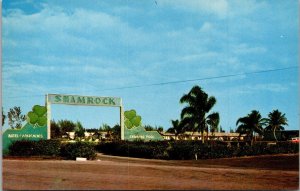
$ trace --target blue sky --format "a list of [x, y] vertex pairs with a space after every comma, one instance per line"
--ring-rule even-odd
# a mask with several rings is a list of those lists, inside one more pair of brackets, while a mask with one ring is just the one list
[[[38, 0], [4, 0], [2, 8], [2, 90], [3, 108], [6, 113], [12, 106], [20, 106], [24, 113], [29, 112], [34, 104], [45, 104], [45, 94], [52, 93], [122, 97], [125, 110], [135, 109], [142, 119], [144, 125], [163, 126], [166, 131], [171, 125], [171, 120], [179, 119], [181, 110], [185, 106], [179, 103], [179, 99], [195, 85], [199, 85], [206, 92], [218, 100], [213, 110], [220, 113], [222, 129], [236, 128], [235, 124], [238, 118], [246, 115], [256, 108], [265, 118], [271, 110], [278, 109], [287, 115], [289, 125], [286, 129], [299, 129], [298, 68], [255, 74], [241, 75], [233, 77], [194, 81], [156, 86], [143, 86], [143, 85], [194, 79], [198, 79], [276, 69], [298, 66], [299, 53], [298, 48], [298, 1], [294, 0], [285, 1], [225, 0], [125, 0]], [[111, 125], [119, 123], [119, 112], [117, 108], [53, 105], [52, 110], [52, 118], [56, 120], [63, 119], [80, 120], [85, 128], [97, 128], [104, 123]], [[121, 88], [142, 85], [138, 88]]]

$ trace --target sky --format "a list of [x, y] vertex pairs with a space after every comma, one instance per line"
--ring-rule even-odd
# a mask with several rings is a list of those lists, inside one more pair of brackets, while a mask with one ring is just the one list
[[[166, 130], [171, 126], [171, 120], [180, 119], [181, 110], [187, 105], [179, 103], [180, 98], [196, 85], [200, 86], [209, 96], [214, 96], [217, 101], [211, 112], [220, 112], [220, 124], [224, 130], [235, 129], [237, 119], [247, 115], [253, 110], [257, 110], [265, 117], [276, 108], [287, 116], [288, 122], [287, 130], [299, 129], [299, 97], [298, 62], [299, 55], [298, 44], [299, 17], [297, 0], [260, 1], [246, 0], [104, 0], [3, 0], [2, 5], [2, 99], [4, 112], [15, 106], [20, 106], [25, 115], [35, 104], [44, 105], [46, 93], [121, 97], [125, 111], [135, 109], [142, 118], [142, 125], [161, 126]], [[104, 123], [112, 126], [119, 123], [119, 108], [108, 107], [52, 105], [52, 119], [57, 120], [65, 119], [81, 122], [85, 128], [98, 128]]]

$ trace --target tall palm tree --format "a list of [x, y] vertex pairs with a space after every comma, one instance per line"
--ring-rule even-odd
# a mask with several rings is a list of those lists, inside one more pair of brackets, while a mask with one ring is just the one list
[[209, 120], [219, 120], [219, 114], [216, 112], [212, 113], [208, 115], [209, 112], [213, 107], [216, 103], [216, 98], [212, 96], [208, 96], [208, 94], [203, 91], [199, 86], [194, 86], [190, 91], [188, 94], [184, 94], [180, 99], [180, 103], [187, 103], [188, 105], [182, 110], [181, 115], [183, 125], [188, 129], [193, 131], [193, 133], [196, 131], [201, 132], [201, 135], [202, 143], [204, 143], [204, 135], [203, 133], [207, 126]]
[[265, 119], [268, 125], [267, 126], [265, 129], [267, 131], [273, 131], [273, 135], [277, 143], [277, 141], [278, 141], [275, 133], [277, 129], [278, 130], [284, 130], [283, 124], [284, 125], [288, 125], [287, 121], [287, 117], [286, 119], [285, 114], [283, 114], [278, 110], [274, 110], [268, 114], [268, 118]]
[[251, 146], [253, 142], [253, 136], [254, 132], [255, 132], [261, 135], [263, 134], [263, 127], [265, 124], [265, 118], [264, 120], [258, 110], [252, 110], [251, 113], [244, 117], [238, 119], [236, 123], [237, 127], [237, 132], [241, 134], [247, 134], [247, 136], [251, 138]]
[[183, 133], [184, 133], [185, 130], [182, 124], [179, 120], [171, 120], [172, 124], [172, 127], [167, 130], [167, 132], [172, 133], [176, 134], [175, 135], [175, 141], [177, 138], [177, 136]]

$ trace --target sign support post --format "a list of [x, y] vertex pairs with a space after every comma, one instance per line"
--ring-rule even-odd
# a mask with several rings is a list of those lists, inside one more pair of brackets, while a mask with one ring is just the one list
[[47, 112], [47, 139], [50, 139], [51, 137], [51, 105], [48, 98], [48, 94], [44, 97], [46, 97], [45, 104], [46, 104]]
[[124, 122], [124, 114], [123, 107], [121, 104], [120, 109], [120, 120], [121, 134], [121, 140], [125, 140], [124, 131], [125, 133]]

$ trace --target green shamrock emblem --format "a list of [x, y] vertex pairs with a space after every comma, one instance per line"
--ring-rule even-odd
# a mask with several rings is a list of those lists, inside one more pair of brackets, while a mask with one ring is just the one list
[[126, 111], [124, 112], [125, 118], [125, 122], [124, 120], [125, 126], [129, 129], [130, 129], [134, 127], [137, 127], [141, 125], [141, 116], [137, 115], [136, 116], [136, 111], [134, 110], [128, 110], [130, 111]]
[[46, 112], [47, 114], [47, 108], [44, 106], [35, 105], [32, 109], [32, 111], [28, 112], [27, 117], [27, 121], [31, 124], [35, 126], [42, 126], [46, 125], [47, 121]]

